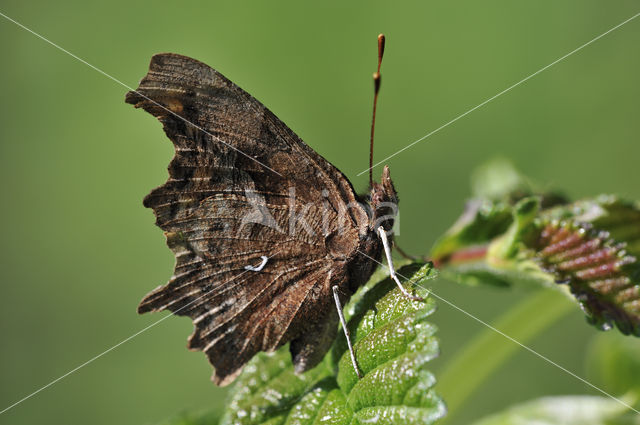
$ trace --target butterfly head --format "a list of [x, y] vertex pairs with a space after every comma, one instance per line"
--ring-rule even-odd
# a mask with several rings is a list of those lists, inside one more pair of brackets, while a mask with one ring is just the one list
[[387, 232], [392, 229], [398, 210], [398, 197], [391, 179], [388, 166], [384, 166], [380, 184], [373, 181], [370, 194], [370, 204], [372, 213], [371, 220], [371, 225], [372, 229], [376, 229], [381, 225]]

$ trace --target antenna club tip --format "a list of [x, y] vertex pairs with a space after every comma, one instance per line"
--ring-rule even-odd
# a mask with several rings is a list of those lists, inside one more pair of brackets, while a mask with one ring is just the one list
[[379, 60], [380, 62], [384, 53], [385, 43], [386, 38], [385, 38], [384, 34], [379, 34], [378, 37], [378, 46]]

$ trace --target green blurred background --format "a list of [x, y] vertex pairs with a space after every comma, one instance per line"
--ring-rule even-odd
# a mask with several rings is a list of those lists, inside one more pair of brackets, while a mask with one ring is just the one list
[[[385, 157], [637, 13], [640, 3], [632, 0], [450, 1], [380, 2], [227, 2], [33, 1], [2, 0], [0, 11], [130, 86], [137, 86], [153, 53], [169, 51], [191, 56], [210, 64], [264, 103], [315, 149], [341, 169], [360, 190], [367, 185], [366, 175], [355, 176], [367, 166], [372, 85], [371, 76], [376, 64], [376, 34], [385, 32], [387, 45], [378, 117], [376, 159]], [[0, 257], [0, 410], [13, 403], [158, 320], [163, 314], [137, 316], [136, 307], [140, 297], [169, 278], [174, 261], [141, 198], [152, 188], [164, 182], [172, 149], [156, 119], [123, 103], [127, 89], [0, 16], [0, 93], [0, 174], [2, 239]], [[540, 183], [565, 190], [573, 198], [610, 191], [639, 200], [640, 17], [387, 162], [402, 199], [399, 243], [409, 252], [424, 253], [459, 214], [469, 191], [469, 176], [474, 167], [497, 155], [511, 158], [522, 171]], [[224, 406], [225, 392], [208, 381], [212, 370], [203, 355], [184, 348], [193, 325], [185, 318], [171, 318], [146, 331], [0, 416], [0, 424], [153, 424], [181, 411]], [[518, 401], [549, 394], [596, 394], [589, 387], [523, 350], [488, 381], [453, 422], [460, 424]], [[583, 352], [596, 331], [587, 325], [577, 308], [548, 333], [532, 342], [532, 347], [580, 375], [583, 371]], [[487, 288], [467, 288], [439, 281], [437, 293], [488, 322], [528, 294]], [[435, 374], [482, 327], [444, 304], [433, 318], [441, 329], [442, 357], [433, 363]]]

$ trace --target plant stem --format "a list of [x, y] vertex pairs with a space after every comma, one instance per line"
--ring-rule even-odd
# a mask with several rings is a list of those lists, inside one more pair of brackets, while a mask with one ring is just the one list
[[[506, 338], [492, 329], [485, 328], [452, 359], [448, 362], [446, 367], [439, 377], [438, 392], [442, 395], [448, 406], [449, 414], [443, 419], [443, 423], [451, 419], [473, 392], [479, 388], [485, 379], [518, 350], [523, 348], [516, 343]], [[575, 308], [575, 304], [565, 297], [558, 291], [550, 289], [542, 289], [513, 307], [496, 320], [492, 326], [522, 344], [526, 344], [560, 318]]]

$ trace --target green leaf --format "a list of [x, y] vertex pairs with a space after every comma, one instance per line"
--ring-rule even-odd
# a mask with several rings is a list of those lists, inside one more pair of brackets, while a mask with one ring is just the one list
[[[595, 396], [562, 396], [558, 397], [546, 397], [524, 403], [511, 408], [501, 413], [495, 414], [474, 423], [473, 425], [625, 425], [640, 424], [640, 420], [636, 414], [627, 407], [619, 402], [610, 398]], [[628, 399], [624, 401], [631, 404], [634, 400]]]
[[592, 341], [587, 352], [587, 373], [589, 380], [612, 394], [635, 394], [640, 397], [640, 340], [627, 338], [615, 333], [598, 334]]
[[[461, 248], [440, 261], [445, 275], [464, 282], [472, 281], [506, 285], [510, 282], [514, 284], [538, 284], [555, 287], [571, 293], [584, 310], [590, 323], [601, 329], [609, 329], [615, 324], [622, 333], [640, 336], [640, 263], [637, 256], [640, 234], [640, 209], [637, 204], [621, 201], [609, 196], [574, 203], [540, 211], [537, 198], [524, 198], [512, 208], [512, 222], [505, 233], [494, 238], [480, 250], [475, 245]], [[481, 254], [474, 256], [469, 255], [469, 251]]]
[[545, 208], [549, 208], [556, 205], [566, 204], [568, 201], [564, 195], [556, 191], [542, 190], [540, 186], [523, 175], [515, 168], [511, 161], [503, 158], [497, 158], [487, 162], [473, 171], [471, 180], [473, 199], [485, 200], [494, 203], [503, 203], [507, 205], [514, 205], [519, 201], [527, 197], [536, 196], [540, 197], [540, 203]]
[[473, 196], [478, 199], [485, 199], [493, 201], [507, 201], [516, 194], [525, 193], [529, 194], [532, 193], [531, 185], [527, 182], [525, 177], [519, 173], [509, 160], [502, 158], [495, 158], [477, 168], [473, 173], [471, 181]]
[[[498, 163], [496, 170], [485, 169], [481, 172], [484, 189], [478, 192], [488, 197], [473, 204], [434, 247], [432, 254], [445, 276], [461, 282], [474, 284], [485, 283], [501, 286], [513, 284], [533, 284], [554, 287], [573, 296], [585, 312], [589, 322], [601, 329], [609, 329], [615, 325], [622, 333], [640, 336], [640, 217], [640, 203], [621, 200], [609, 194], [572, 203], [560, 203], [560, 199], [544, 195], [528, 196], [523, 178], [503, 164]], [[500, 183], [500, 178], [505, 178], [506, 182]]]
[[453, 254], [473, 257], [495, 238], [504, 234], [512, 223], [513, 219], [513, 207], [521, 200], [535, 196], [542, 207], [547, 208], [557, 205], [565, 204], [567, 200], [563, 196], [553, 192], [543, 192], [536, 190], [535, 185], [518, 172], [509, 161], [500, 158], [491, 161], [476, 169], [472, 175], [473, 197], [466, 205], [462, 215], [445, 235], [438, 240], [431, 253], [433, 259], [442, 260]]
[[[445, 277], [467, 284], [490, 284], [498, 286], [509, 286], [514, 284], [551, 286], [554, 281], [553, 275], [545, 272], [534, 260], [535, 255], [524, 242], [531, 239], [538, 232], [535, 225], [539, 213], [540, 197], [528, 197], [511, 206], [499, 202], [492, 208], [490, 202], [485, 201], [484, 213], [481, 209], [475, 214], [475, 218], [463, 228], [455, 225], [435, 247], [432, 255], [440, 266]], [[497, 219], [488, 226], [487, 217], [498, 217], [498, 210], [502, 230], [495, 226]], [[491, 234], [481, 233], [484, 227], [495, 229]], [[501, 216], [508, 213], [508, 220]]]
[[[556, 322], [560, 318], [572, 310], [574, 306], [569, 300], [548, 289], [539, 289], [526, 298], [512, 306], [490, 324], [492, 326], [482, 328], [464, 347], [447, 360], [446, 366], [439, 374], [439, 391], [447, 401], [450, 412], [445, 421], [450, 422], [455, 415], [463, 410], [466, 403], [475, 393], [484, 389], [488, 377], [521, 350], [521, 346], [504, 337], [505, 334], [522, 344], [526, 345]], [[494, 330], [499, 329], [501, 334]]]
[[467, 204], [462, 215], [454, 224], [435, 244], [431, 252], [432, 259], [439, 262], [456, 262], [460, 260], [466, 264], [477, 258], [482, 259], [490, 242], [495, 238], [505, 233], [513, 221], [512, 209], [510, 205], [500, 202], [495, 203], [488, 200], [471, 200]]
[[626, 243], [625, 249], [630, 255], [640, 256], [640, 203], [623, 200], [611, 195], [601, 195], [595, 198], [578, 201], [569, 205], [549, 209], [544, 213], [547, 219], [560, 221], [568, 219], [582, 223], [588, 223], [596, 229], [608, 232], [611, 239]]
[[424, 302], [411, 301], [403, 296], [393, 282], [388, 279], [367, 286], [355, 296], [345, 310], [350, 318], [349, 325], [359, 366], [364, 376], [358, 380], [351, 364], [344, 336], [340, 333], [331, 351], [319, 366], [301, 375], [294, 374], [287, 346], [272, 354], [261, 354], [252, 360], [235, 384], [222, 424], [255, 424], [284, 425], [329, 424], [352, 425], [375, 421], [380, 424], [432, 424], [446, 413], [444, 403], [434, 391], [435, 377], [425, 368], [428, 362], [438, 355], [438, 343], [435, 337], [436, 327], [425, 320], [435, 311], [435, 304], [422, 285], [435, 274], [431, 265], [419, 267], [412, 265], [400, 269], [399, 274], [413, 277], [405, 286], [426, 298]]

